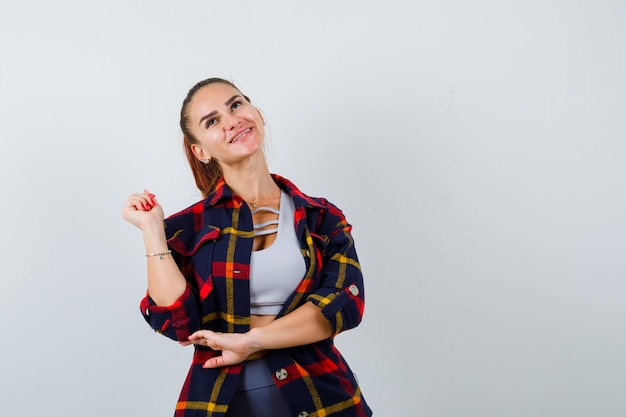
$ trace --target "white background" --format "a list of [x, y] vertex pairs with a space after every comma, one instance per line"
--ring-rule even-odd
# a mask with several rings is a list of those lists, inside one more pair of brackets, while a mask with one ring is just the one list
[[365, 396], [377, 416], [459, 417], [626, 417], [626, 303], [626, 188], [626, 3], [619, 1], [564, 0], [488, 1], [207, 1], [2, 1], [0, 8], [0, 282], [0, 416], [171, 416], [192, 352], [152, 332], [139, 315], [138, 303], [145, 290], [145, 259], [140, 233], [120, 218], [126, 195], [147, 188], [156, 194], [169, 214], [199, 199], [181, 148], [178, 113], [187, 90], [200, 79], [218, 75], [232, 80], [260, 107], [271, 129], [271, 170], [292, 179], [306, 194], [326, 197], [341, 207], [352, 224], [366, 279], [367, 309], [362, 326], [339, 336], [337, 342], [359, 378]]

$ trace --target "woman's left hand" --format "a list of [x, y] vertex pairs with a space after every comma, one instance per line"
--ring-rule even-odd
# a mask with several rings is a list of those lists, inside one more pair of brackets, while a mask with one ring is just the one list
[[245, 361], [248, 356], [254, 353], [249, 347], [247, 343], [246, 334], [236, 333], [225, 333], [215, 332], [208, 330], [198, 330], [188, 337], [188, 341], [178, 343], [184, 346], [194, 344], [209, 347], [214, 350], [221, 351], [222, 355], [207, 360], [203, 366], [205, 368], [214, 368], [237, 364]]

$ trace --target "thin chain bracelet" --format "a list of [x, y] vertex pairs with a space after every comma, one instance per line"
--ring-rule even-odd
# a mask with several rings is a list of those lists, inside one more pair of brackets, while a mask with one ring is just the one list
[[169, 250], [165, 252], [153, 253], [148, 253], [147, 252], [146, 257], [154, 257], [158, 256], [160, 258], [158, 259], [163, 259], [164, 256], [171, 254], [171, 250]]

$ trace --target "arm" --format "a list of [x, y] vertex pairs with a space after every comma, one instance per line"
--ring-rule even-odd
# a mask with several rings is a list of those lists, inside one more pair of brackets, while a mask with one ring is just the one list
[[319, 308], [308, 302], [290, 313], [269, 323], [265, 326], [251, 329], [248, 336], [247, 344], [252, 352], [270, 349], [278, 349], [304, 345], [313, 343], [330, 338], [332, 335], [332, 328], [328, 320], [324, 317]]
[[200, 330], [190, 335], [188, 342], [179, 342], [183, 345], [196, 344], [206, 346], [222, 352], [222, 355], [207, 360], [202, 367], [213, 368], [240, 363], [253, 354], [260, 351], [271, 349], [280, 349], [314, 343], [332, 337], [332, 328], [329, 321], [323, 315], [319, 309], [309, 301], [292, 312], [271, 322], [265, 326], [253, 328], [248, 333], [221, 333], [208, 330]]
[[313, 239], [323, 243], [318, 244], [323, 247], [324, 258], [321, 271], [320, 285], [314, 292], [308, 295], [307, 300], [320, 308], [322, 313], [331, 324], [334, 335], [357, 326], [361, 322], [364, 311], [364, 293], [363, 276], [351, 233], [352, 227], [346, 220], [342, 212], [333, 205], [327, 202], [329, 209], [321, 226], [317, 229], [320, 233], [319, 235], [311, 233]]
[[[194, 296], [178, 266], [171, 255], [151, 256], [147, 257], [148, 293], [141, 303], [142, 314], [153, 329], [175, 340], [184, 340], [193, 331], [199, 327], [192, 318], [197, 316], [197, 306]], [[146, 191], [141, 194], [134, 194], [129, 197], [123, 211], [123, 217], [142, 231], [145, 245], [146, 253], [163, 253], [169, 251], [163, 225], [164, 217], [163, 210], [154, 197]]]
[[[157, 306], [168, 306], [174, 304], [183, 294], [187, 287], [187, 283], [183, 275], [171, 255], [147, 257], [148, 293]], [[168, 248], [162, 221], [159, 226], [152, 224], [143, 231], [144, 242], [147, 254], [154, 253], [163, 253], [168, 251]]]

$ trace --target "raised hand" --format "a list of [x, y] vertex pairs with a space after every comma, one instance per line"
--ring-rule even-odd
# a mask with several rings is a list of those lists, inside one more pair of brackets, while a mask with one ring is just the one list
[[146, 228], [156, 226], [161, 227], [164, 219], [164, 213], [162, 208], [156, 199], [155, 195], [145, 190], [144, 192], [130, 195], [127, 200], [122, 213], [123, 218], [140, 229], [145, 231]]

